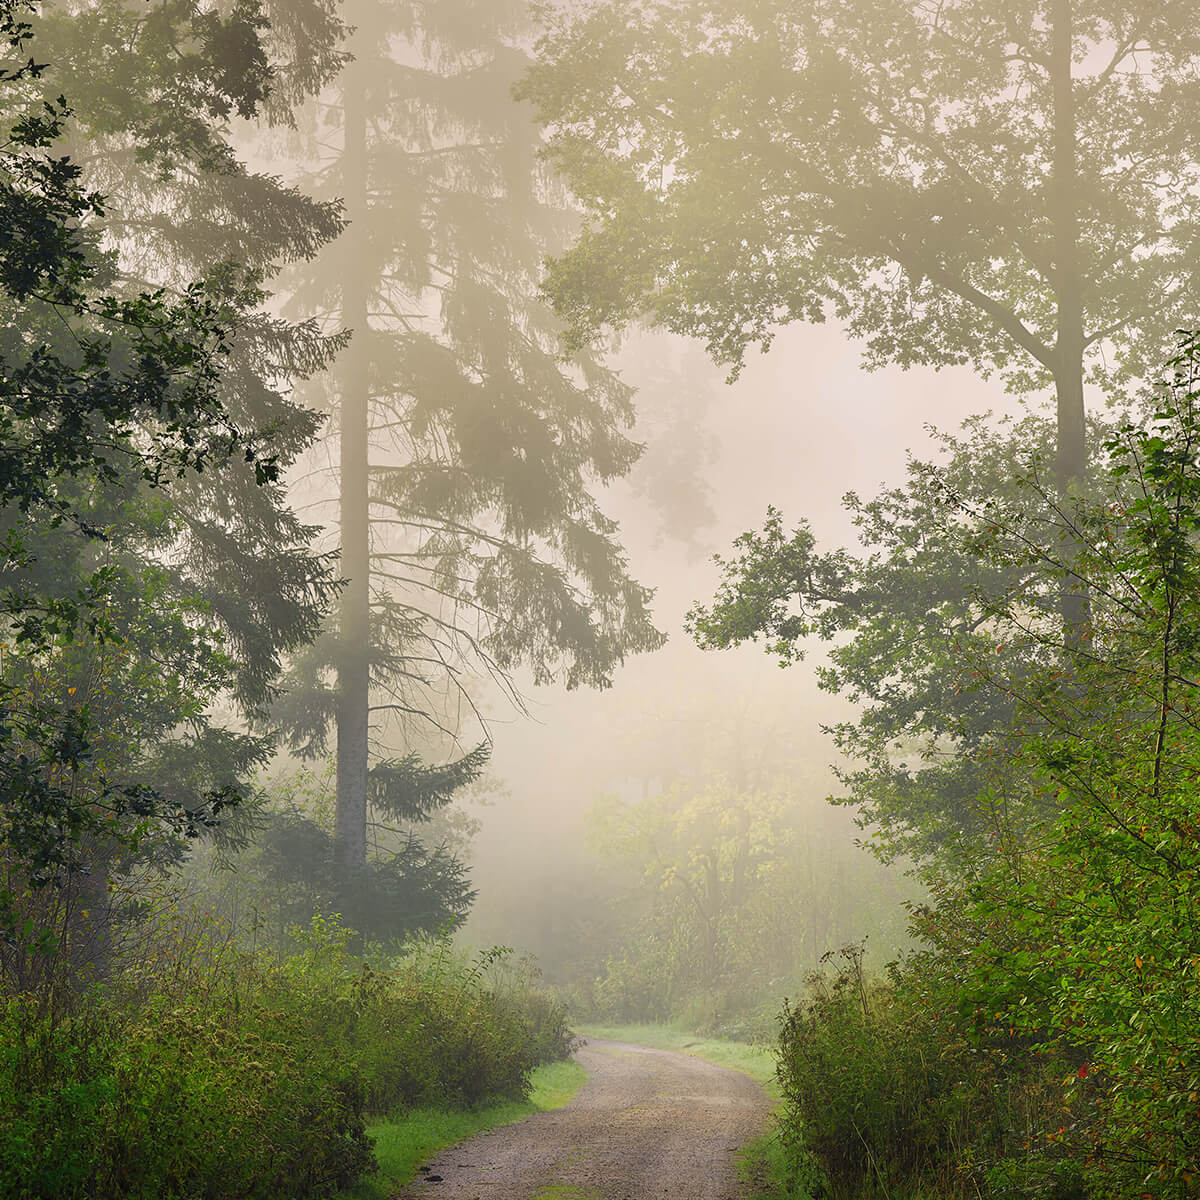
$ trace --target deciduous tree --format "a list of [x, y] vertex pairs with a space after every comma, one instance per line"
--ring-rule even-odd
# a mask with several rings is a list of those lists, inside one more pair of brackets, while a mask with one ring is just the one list
[[1200, 110], [1200, 32], [1186, 3], [1128, 4], [1116, 0], [874, 1], [870, 3], [696, 0], [591, 1], [559, 6], [522, 90], [550, 130], [550, 155], [586, 208], [588, 223], [573, 249], [552, 264], [547, 287], [558, 311], [571, 320], [575, 345], [642, 314], [673, 330], [704, 338], [715, 357], [738, 370], [749, 345], [768, 346], [780, 325], [838, 317], [864, 345], [868, 366], [968, 364], [1022, 394], [1052, 385], [1056, 394], [1059, 480], [1080, 476], [1086, 458], [1085, 381], [1113, 395], [1149, 377], [1169, 354], [1171, 332], [1195, 315], [1200, 207], [1194, 131]]

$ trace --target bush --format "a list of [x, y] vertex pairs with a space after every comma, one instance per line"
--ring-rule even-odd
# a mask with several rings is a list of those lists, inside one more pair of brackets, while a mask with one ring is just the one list
[[1067, 1200], [1072, 1192], [1056, 1190], [1065, 1182], [1059, 1146], [1045, 1140], [1042, 1131], [1059, 1127], [1064, 1112], [1063, 1059], [1045, 1051], [1035, 1051], [1015, 1036], [974, 1037], [959, 1013], [953, 982], [938, 975], [932, 955], [916, 956], [905, 968], [893, 967], [888, 980], [869, 981], [863, 974], [860, 948], [854, 945], [839, 952], [843, 965], [831, 975], [814, 975], [808, 1000], [797, 1007], [784, 1006], [778, 1072], [785, 1103], [779, 1122], [794, 1182], [839, 1197], [936, 1195]]
[[263, 1036], [263, 1012], [236, 1005], [228, 995], [219, 1001], [159, 997], [133, 1018], [118, 1016], [110, 1004], [92, 1001], [65, 1018], [41, 1012], [27, 1002], [11, 1001], [4, 1011], [0, 1122], [7, 1131], [0, 1143], [0, 1195], [17, 1198], [238, 1196], [259, 1197], [317, 1194], [350, 1184], [373, 1164], [362, 1119], [361, 1092], [352, 1076], [314, 1071], [292, 1044]]
[[560, 1010], [529, 984], [496, 986], [489, 975], [496, 953], [465, 962], [442, 944], [426, 944], [385, 965], [362, 965], [347, 954], [348, 932], [334, 921], [317, 920], [298, 955], [284, 962], [227, 951], [200, 971], [123, 980], [128, 993], [76, 998], [64, 1012], [27, 997], [9, 997], [0, 1013], [0, 1197], [13, 1200], [82, 1200], [86, 1198], [292, 1198], [327, 1194], [360, 1178], [375, 1165], [365, 1131], [365, 1118], [418, 1105], [465, 1106], [528, 1096], [528, 1071], [546, 1056], [560, 1057], [571, 1041]]

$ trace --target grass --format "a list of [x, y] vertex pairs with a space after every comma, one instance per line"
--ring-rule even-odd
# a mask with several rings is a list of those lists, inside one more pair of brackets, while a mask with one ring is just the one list
[[[775, 1055], [772, 1049], [756, 1044], [704, 1037], [673, 1027], [658, 1025], [589, 1025], [578, 1029], [583, 1036], [629, 1042], [657, 1048], [692, 1054], [714, 1064], [743, 1072], [761, 1084], [778, 1108], [782, 1098], [775, 1072]], [[747, 1200], [806, 1200], [805, 1194], [788, 1190], [786, 1158], [777, 1131], [773, 1130], [753, 1140], [744, 1147], [740, 1172], [743, 1183], [748, 1187]]]
[[422, 1165], [428, 1163], [439, 1151], [489, 1129], [521, 1120], [534, 1113], [562, 1107], [572, 1099], [586, 1081], [587, 1072], [572, 1060], [537, 1067], [531, 1074], [532, 1091], [529, 1103], [504, 1102], [471, 1111], [422, 1108], [406, 1111], [395, 1119], [378, 1122], [368, 1127], [378, 1165], [378, 1171], [339, 1195], [341, 1200], [386, 1200], [414, 1179]]

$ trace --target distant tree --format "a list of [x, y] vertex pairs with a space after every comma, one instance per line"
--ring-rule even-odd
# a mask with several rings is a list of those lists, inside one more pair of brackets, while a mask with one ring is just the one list
[[618, 363], [625, 374], [634, 374], [637, 381], [637, 421], [634, 431], [646, 448], [631, 474], [630, 483], [639, 500], [657, 516], [656, 543], [680, 545], [691, 559], [704, 553], [705, 535], [716, 522], [711, 474], [720, 442], [712, 427], [711, 414], [720, 397], [720, 388], [701, 348], [690, 342], [665, 348], [660, 338], [648, 337], [624, 347]]
[[546, 290], [572, 326], [572, 345], [643, 314], [675, 331], [703, 337], [715, 357], [739, 370], [748, 345], [768, 347], [779, 325], [837, 317], [865, 343], [868, 366], [968, 364], [1023, 394], [1053, 383], [1056, 396], [1059, 481], [1082, 476], [1086, 456], [1084, 382], [1114, 394], [1150, 376], [1170, 353], [1170, 332], [1193, 321], [1200, 293], [1200, 173], [1192, 135], [1200, 114], [1200, 30], [1188, 3], [1128, 4], [1118, 0], [872, 1], [587, 0], [560, 6], [521, 89], [550, 131], [549, 154], [585, 207], [589, 222], [573, 249], [552, 263]]
[[521, 3], [456, 0], [435, 5], [402, 2], [350, 5], [353, 59], [314, 118], [315, 175], [318, 194], [345, 197], [349, 231], [296, 285], [296, 303], [352, 331], [351, 344], [328, 383], [327, 403], [337, 414], [341, 572], [348, 578], [337, 629], [297, 666], [295, 701], [287, 708], [294, 732], [309, 752], [320, 753], [335, 728], [338, 769], [337, 833], [346, 865], [355, 870], [366, 861], [371, 807], [389, 810], [394, 749], [423, 749], [430, 723], [452, 737], [460, 730], [455, 708], [471, 698], [462, 671], [486, 671], [503, 680], [524, 664], [540, 684], [562, 674], [568, 686], [605, 686], [624, 654], [657, 647], [661, 640], [648, 615], [649, 592], [629, 577], [613, 523], [600, 511], [590, 488], [627, 472], [639, 449], [622, 431], [632, 418], [628, 389], [589, 358], [562, 363], [552, 315], [533, 300], [541, 257], [569, 220], [536, 157], [538, 135], [508, 94], [527, 60], [520, 43], [530, 32]]
[[[624, 1019], [661, 1019], [680, 1015], [688, 1003], [708, 1001], [720, 1012], [744, 1011], [815, 967], [823, 952], [878, 925], [883, 892], [895, 893], [880, 868], [863, 859], [851, 839], [835, 834], [820, 792], [810, 792], [797, 778], [762, 772], [760, 786], [745, 786], [716, 771], [675, 779], [662, 790], [631, 801], [608, 796], [596, 802], [588, 816], [588, 838], [606, 859], [629, 868], [636, 880], [619, 946], [609, 959], [598, 987], [602, 1004]], [[869, 891], [876, 913], [860, 898]]]

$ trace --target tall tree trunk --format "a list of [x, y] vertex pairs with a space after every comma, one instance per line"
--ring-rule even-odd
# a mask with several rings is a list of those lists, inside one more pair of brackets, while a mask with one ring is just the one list
[[[1087, 455], [1083, 378], [1084, 320], [1078, 249], [1079, 227], [1078, 217], [1077, 124], [1072, 64], [1073, 0], [1051, 0], [1052, 33], [1051, 60], [1054, 131], [1051, 217], [1053, 229], [1058, 321], [1054, 375], [1057, 411], [1057, 485], [1065, 507], [1071, 492], [1085, 474]], [[1064, 580], [1060, 606], [1068, 643], [1078, 638], [1088, 618], [1088, 592], [1077, 580]]]
[[73, 879], [74, 922], [69, 934], [72, 985], [83, 988], [106, 983], [111, 979], [113, 966], [112, 921], [112, 903], [109, 891], [110, 862], [108, 848], [100, 844], [93, 843], [85, 846], [82, 857], [87, 869]]
[[369, 536], [369, 281], [366, 226], [367, 205], [366, 108], [364, 69], [358, 60], [345, 67], [343, 91], [344, 148], [343, 155], [346, 214], [348, 219], [342, 288], [342, 322], [353, 334], [344, 362], [340, 404], [340, 482], [341, 574], [348, 580], [341, 601], [340, 642], [338, 673], [336, 837], [342, 863], [353, 870], [366, 861], [367, 787], [369, 741], [370, 581]]

